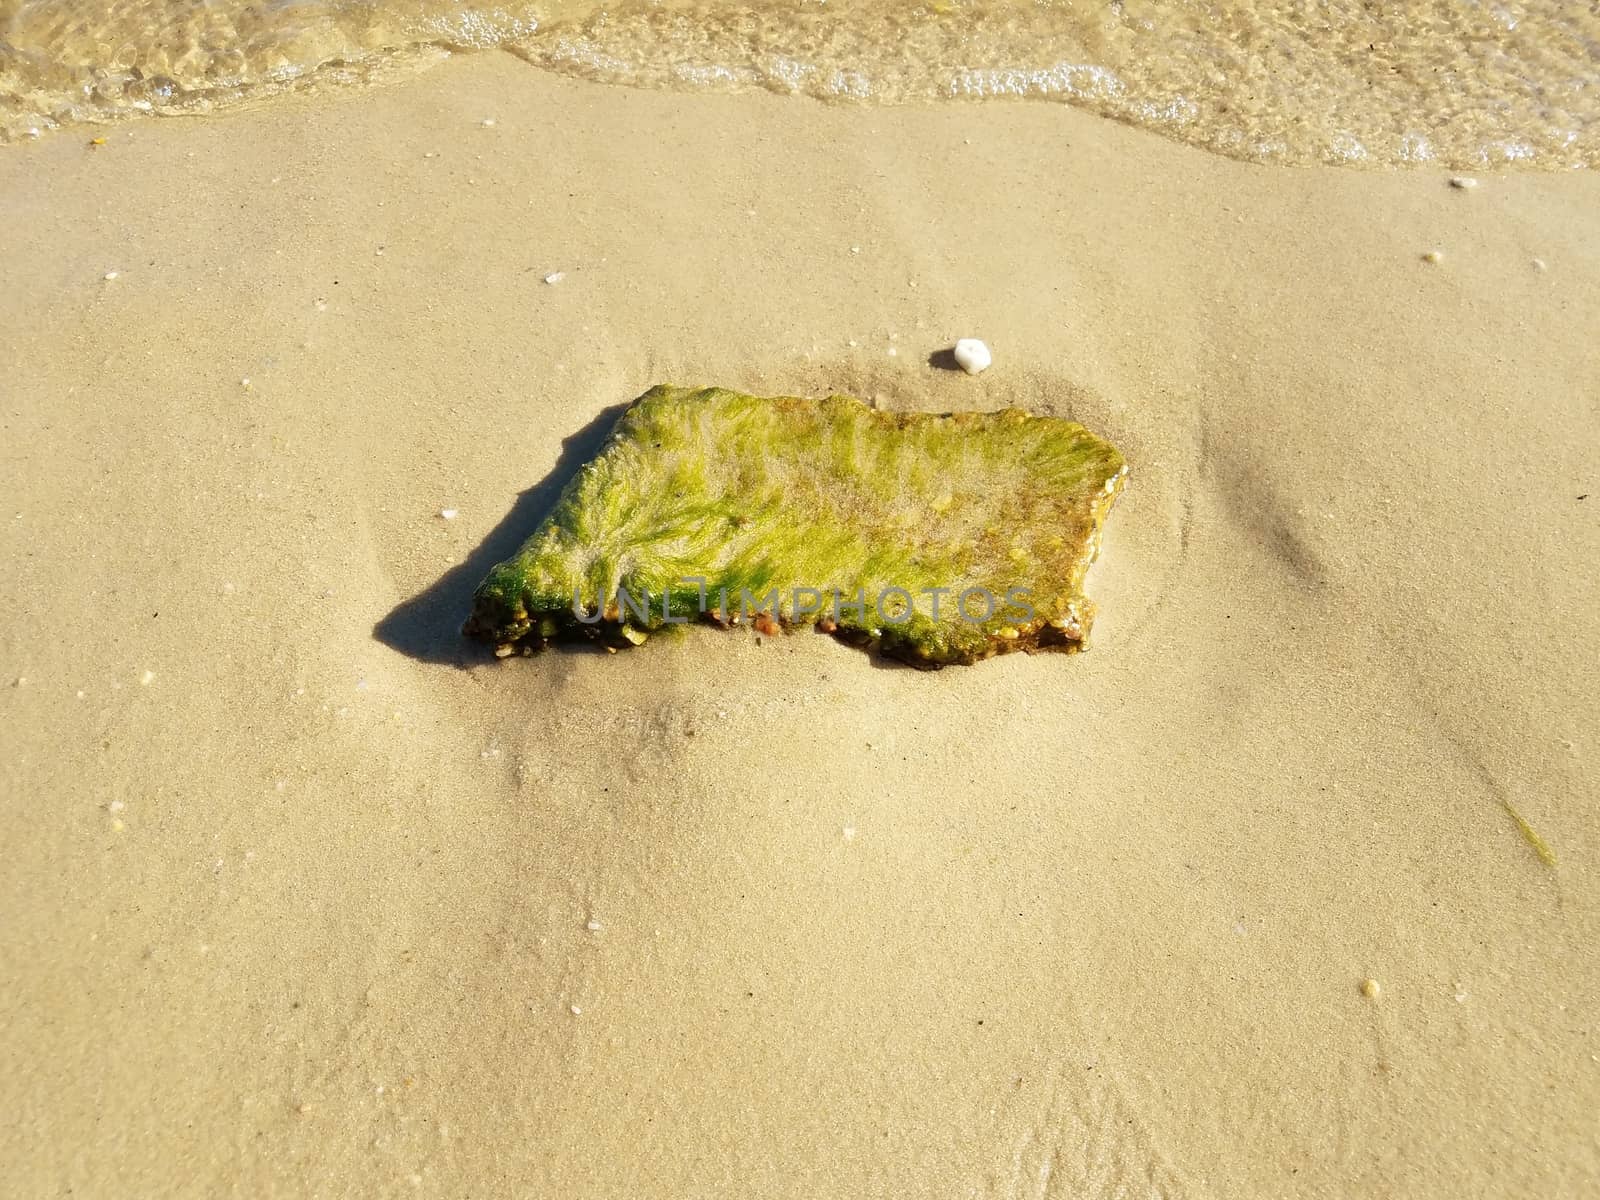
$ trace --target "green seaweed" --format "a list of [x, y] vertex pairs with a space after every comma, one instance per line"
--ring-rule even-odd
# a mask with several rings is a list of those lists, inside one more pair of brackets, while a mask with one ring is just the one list
[[1095, 615], [1081, 584], [1099, 548], [1103, 522], [1128, 475], [1122, 455], [1077, 423], [1009, 409], [994, 413], [914, 414], [881, 412], [851, 398], [760, 398], [727, 390], [657, 386], [624, 411], [600, 453], [580, 469], [517, 555], [493, 568], [477, 590], [466, 633], [495, 643], [501, 655], [583, 637], [616, 648], [643, 643], [651, 631], [695, 617], [765, 630], [810, 624], [919, 666], [969, 663], [1001, 652], [1081, 649]]
[[1522, 836], [1545, 866], [1553, 868], [1557, 865], [1557, 859], [1554, 851], [1545, 840], [1510, 801], [1502, 798], [1500, 802], [1504, 810], [1513, 820]]

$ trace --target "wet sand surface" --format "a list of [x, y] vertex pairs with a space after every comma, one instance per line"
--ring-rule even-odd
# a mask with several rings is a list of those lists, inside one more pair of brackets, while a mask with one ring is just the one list
[[[1577, 1196], [1597, 1187], [1595, 683], [1600, 651], [1600, 413], [1600, 182], [1591, 175], [1482, 174], [1477, 189], [1450, 189], [1445, 173], [1259, 169], [1050, 105], [841, 108], [773, 97], [654, 94], [555, 79], [501, 54], [453, 62], [402, 86], [230, 115], [117, 125], [100, 148], [68, 133], [0, 153], [4, 476], [0, 928], [0, 1157], [23, 1195]], [[1087, 589], [1101, 607], [1092, 649], [921, 674], [812, 635], [770, 638], [700, 629], [617, 656], [568, 652], [498, 663], [457, 637], [474, 583], [521, 539], [623, 402], [661, 381], [803, 395], [849, 392], [901, 410], [1023, 407], [1080, 420], [1121, 447], [1132, 470]], [[996, 365], [974, 378], [927, 361], [965, 335], [986, 339]]]

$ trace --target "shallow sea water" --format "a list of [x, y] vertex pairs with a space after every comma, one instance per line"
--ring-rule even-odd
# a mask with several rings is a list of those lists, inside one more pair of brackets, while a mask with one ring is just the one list
[[1600, 5], [1553, 0], [1512, 3], [1430, 0], [1381, 5], [1350, 0], [1187, 0], [1090, 3], [1085, 0], [759, 0], [747, 3], [562, 0], [502, 4], [420, 0], [0, 0], [0, 140], [26, 139], [58, 128], [139, 114], [207, 111], [289, 90], [372, 83], [433, 64], [451, 53], [504, 49], [543, 69], [622, 85], [728, 91], [760, 89], [840, 102], [1040, 100], [1067, 103], [1239, 159], [1291, 164], [1589, 167], [1600, 163]]

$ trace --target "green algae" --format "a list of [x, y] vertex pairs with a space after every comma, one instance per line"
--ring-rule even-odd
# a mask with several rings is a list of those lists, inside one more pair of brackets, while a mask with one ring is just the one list
[[1557, 865], [1557, 859], [1554, 851], [1538, 832], [1508, 800], [1501, 799], [1502, 808], [1511, 818], [1518, 828], [1519, 832], [1545, 866], [1553, 868]]
[[920, 666], [968, 663], [1005, 651], [1079, 650], [1089, 633], [1095, 611], [1081, 587], [1098, 550], [1103, 523], [1128, 474], [1116, 448], [1076, 423], [1010, 409], [994, 413], [914, 414], [881, 412], [851, 398], [760, 398], [718, 388], [691, 389], [657, 386], [624, 411], [599, 454], [583, 466], [515, 557], [494, 567], [478, 589], [465, 633], [495, 643], [500, 654], [540, 649], [552, 641], [587, 639], [615, 648], [641, 644], [651, 632], [692, 619], [753, 624], [765, 633], [807, 624]]

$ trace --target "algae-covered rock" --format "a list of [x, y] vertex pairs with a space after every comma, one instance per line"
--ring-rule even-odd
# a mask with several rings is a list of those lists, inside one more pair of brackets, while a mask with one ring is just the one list
[[1098, 552], [1103, 522], [1127, 476], [1124, 459], [1114, 447], [1076, 423], [1017, 411], [937, 415], [882, 412], [843, 395], [820, 400], [755, 397], [717, 388], [699, 390], [657, 386], [623, 412], [601, 452], [581, 468], [517, 556], [495, 567], [479, 587], [466, 633], [494, 642], [501, 654], [581, 637], [616, 647], [641, 644], [653, 630], [697, 619], [752, 624], [764, 632], [808, 624], [921, 666], [967, 663], [1010, 650], [1078, 650], [1088, 634], [1095, 610], [1081, 590], [1085, 573]]

